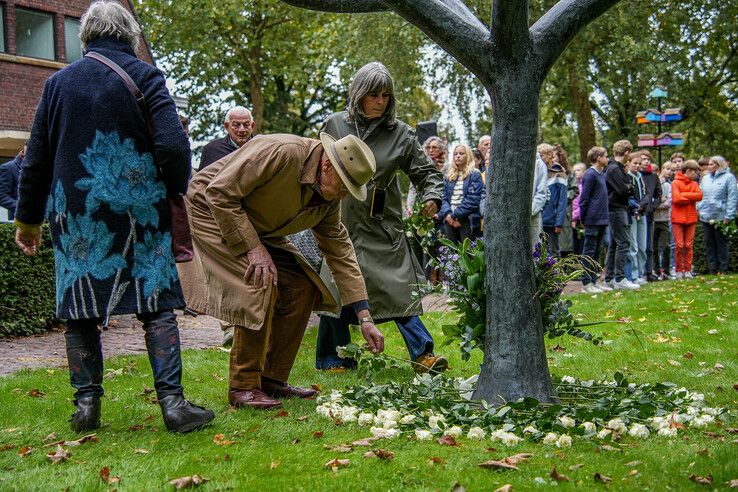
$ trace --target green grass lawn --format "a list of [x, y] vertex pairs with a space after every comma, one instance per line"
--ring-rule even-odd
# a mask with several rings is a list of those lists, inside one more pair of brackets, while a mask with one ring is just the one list
[[[228, 354], [220, 350], [185, 351], [184, 357], [185, 396], [216, 411], [215, 425], [190, 435], [173, 435], [165, 432], [158, 407], [144, 389], [154, 387], [146, 357], [120, 357], [107, 364], [101, 429], [97, 433], [98, 441], [67, 448], [70, 453], [68, 461], [52, 465], [45, 455], [55, 447], [43, 447], [50, 433], [56, 433], [54, 440], [75, 440], [81, 436], [70, 431], [67, 421], [73, 410], [66, 369], [24, 371], [0, 380], [0, 490], [148, 490], [173, 489], [168, 480], [198, 474], [210, 480], [198, 487], [203, 490], [450, 490], [458, 483], [467, 490], [492, 490], [509, 483], [517, 490], [532, 490], [557, 483], [548, 475], [554, 467], [571, 481], [558, 483], [558, 488], [608, 488], [616, 490], [683, 490], [707, 488], [690, 480], [690, 475], [713, 477], [711, 489], [728, 487], [725, 482], [738, 478], [738, 435], [728, 434], [727, 427], [680, 431], [678, 438], [621, 439], [618, 449], [594, 440], [575, 439], [573, 447], [563, 449], [527, 442], [510, 449], [499, 443], [461, 439], [459, 447], [442, 446], [434, 441], [418, 442], [407, 437], [375, 442], [372, 448], [357, 447], [346, 453], [326, 448], [370, 436], [367, 428], [352, 424], [339, 426], [315, 414], [315, 401], [285, 401], [284, 411], [230, 410], [226, 399]], [[551, 371], [563, 377], [609, 379], [619, 370], [633, 382], [669, 381], [704, 394], [708, 406], [723, 406], [735, 411], [738, 407], [738, 278], [725, 276], [651, 284], [635, 292], [573, 297], [573, 311], [588, 321], [602, 320], [611, 322], [591, 328], [607, 341], [600, 347], [567, 337], [547, 341]], [[290, 382], [301, 385], [320, 384], [324, 392], [360, 383], [356, 375], [317, 372], [313, 369], [315, 330], [308, 330]], [[436, 348], [450, 359], [451, 376], [467, 377], [478, 371], [482, 353], [463, 363], [455, 346]], [[517, 471], [496, 471], [479, 468], [478, 463], [519, 453], [530, 453], [534, 456]], [[388, 353], [400, 357], [407, 357], [402, 339], [393, 325], [385, 325]], [[440, 339], [440, 326], [454, 318], [452, 314], [430, 313], [423, 317], [431, 332]], [[390, 370], [376, 376], [376, 382], [412, 379], [410, 367]], [[363, 456], [368, 449], [392, 450], [395, 459], [388, 461]], [[349, 459], [351, 464], [334, 472], [323, 465], [334, 458]], [[105, 466], [119, 482], [106, 485], [98, 474]], [[596, 472], [611, 478], [609, 485], [594, 480]], [[18, 455], [22, 447], [33, 448], [25, 457]], [[34, 389], [45, 393], [34, 397]]]

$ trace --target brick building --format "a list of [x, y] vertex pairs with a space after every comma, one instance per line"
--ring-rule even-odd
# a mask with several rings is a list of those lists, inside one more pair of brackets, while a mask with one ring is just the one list
[[[80, 18], [90, 4], [91, 0], [0, 0], [0, 163], [15, 156], [29, 136], [36, 108], [46, 79], [56, 71], [81, 57], [82, 50], [79, 38]], [[138, 57], [153, 64], [153, 56], [144, 38], [140, 44]], [[118, 0], [124, 6], [136, 15], [131, 0]]]

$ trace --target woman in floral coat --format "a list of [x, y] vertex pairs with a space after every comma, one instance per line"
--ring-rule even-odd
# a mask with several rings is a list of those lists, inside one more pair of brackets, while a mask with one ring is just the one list
[[185, 306], [171, 247], [171, 230], [167, 194], [185, 193], [190, 172], [190, 148], [161, 71], [137, 59], [135, 50], [141, 31], [133, 16], [115, 1], [94, 2], [82, 18], [80, 37], [86, 49], [109, 58], [127, 72], [144, 94], [152, 124], [151, 132], [133, 94], [113, 70], [99, 61], [84, 56], [47, 79], [37, 110], [21, 176], [16, 221], [16, 241], [28, 256], [34, 254], [40, 243], [40, 226], [45, 218], [49, 222], [55, 255], [57, 316], [67, 320], [66, 342], [71, 384], [76, 390], [72, 429], [86, 432], [99, 426], [103, 365], [99, 324], [110, 315], [135, 313], [142, 322], [157, 393], [167, 429], [184, 433], [212, 421], [214, 413], [188, 403], [182, 395], [179, 333], [173, 309]]

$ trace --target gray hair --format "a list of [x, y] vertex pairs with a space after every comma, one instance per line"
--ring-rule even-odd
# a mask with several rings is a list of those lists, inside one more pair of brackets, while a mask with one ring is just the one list
[[354, 75], [351, 83], [349, 87], [349, 99], [347, 108], [349, 121], [356, 121], [357, 118], [366, 119], [367, 117], [363, 110], [362, 101], [366, 95], [372, 92], [382, 91], [389, 94], [389, 101], [386, 109], [384, 115], [387, 119], [385, 124], [392, 127], [395, 123], [395, 112], [396, 102], [394, 92], [394, 83], [392, 77], [386, 67], [381, 62], [370, 62], [359, 69]]
[[235, 106], [228, 110], [225, 117], [225, 122], [227, 122], [231, 121], [231, 119], [234, 113], [239, 112], [246, 112], [251, 118], [251, 114], [250, 110], [245, 107], [241, 106]]
[[141, 29], [138, 23], [132, 14], [116, 1], [106, 0], [93, 2], [81, 18], [80, 39], [85, 47], [93, 40], [104, 37], [114, 37], [130, 45], [135, 51], [138, 47]]
[[423, 149], [427, 155], [428, 154], [428, 150], [430, 146], [434, 141], [437, 142], [443, 153], [447, 152], [447, 146], [445, 142], [441, 138], [437, 136], [431, 136], [426, 139], [423, 144]]
[[723, 156], [717, 155], [715, 155], [710, 157], [710, 161], [714, 161], [718, 166], [718, 170], [722, 170], [728, 167], [728, 164], [726, 160]]

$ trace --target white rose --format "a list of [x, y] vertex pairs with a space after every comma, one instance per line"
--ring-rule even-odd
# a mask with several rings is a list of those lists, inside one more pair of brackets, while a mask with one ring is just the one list
[[569, 384], [576, 384], [576, 380], [574, 377], [566, 375], [562, 377], [562, 383]]
[[433, 435], [430, 431], [421, 429], [415, 429], [415, 435], [418, 440], [428, 440], [432, 439]]
[[333, 402], [340, 401], [342, 398], [342, 394], [340, 391], [336, 390], [332, 390], [330, 397], [330, 400]]
[[514, 446], [518, 444], [523, 439], [510, 432], [506, 432], [502, 437], [502, 443], [507, 446]]
[[374, 418], [373, 414], [369, 413], [361, 413], [358, 417], [358, 423], [360, 426], [364, 426], [372, 424], [374, 420]]
[[409, 414], [404, 416], [400, 419], [400, 424], [406, 425], [410, 424], [414, 422], [416, 418], [413, 414]]
[[467, 434], [467, 438], [470, 439], [482, 439], [485, 437], [486, 433], [482, 428], [478, 427], [471, 427]]
[[710, 407], [705, 407], [701, 409], [704, 413], [709, 415], [716, 416], [720, 414], [722, 409]]
[[710, 415], [704, 414], [698, 417], [697, 417], [691, 422], [690, 426], [697, 428], [702, 428], [706, 427], [714, 421], [714, 417]]
[[585, 422], [581, 425], [584, 429], [586, 437], [590, 437], [596, 434], [596, 425], [592, 422], [587, 421], [589, 422]]
[[571, 436], [565, 434], [560, 436], [556, 442], [556, 446], [560, 448], [567, 447], [571, 447], [572, 445], [572, 440]]
[[384, 438], [391, 439], [399, 435], [399, 430], [395, 429], [389, 429], [378, 427], [370, 427], [370, 431], [373, 436], [379, 438]]
[[440, 429], [441, 424], [444, 424], [445, 418], [442, 416], [438, 416], [434, 415], [428, 418], [429, 426], [432, 429]]
[[630, 436], [643, 439], [648, 438], [650, 434], [646, 426], [639, 423], [634, 423], [631, 427], [628, 433]]
[[398, 422], [394, 420], [385, 420], [382, 426], [386, 429], [394, 429], [398, 427]]
[[444, 431], [444, 435], [455, 437], [458, 437], [462, 435], [463, 431], [460, 426], [452, 426], [452, 427]]
[[318, 405], [316, 408], [316, 412], [320, 415], [325, 417], [329, 417], [330, 415], [331, 409], [326, 405]]
[[669, 421], [666, 417], [658, 416], [656, 417], [652, 417], [650, 420], [652, 429], [657, 430], [664, 428], [669, 426]]
[[539, 432], [534, 426], [527, 426], [527, 427], [523, 429], [523, 433], [526, 434], [535, 434]]
[[552, 445], [556, 444], [557, 440], [558, 440], [559, 436], [557, 433], [552, 432], [547, 434], [546, 435], [543, 440], [544, 445]]
[[623, 421], [619, 418], [615, 418], [617, 419], [612, 419], [607, 423], [606, 427], [621, 434], [627, 433], [627, 427]]
[[609, 429], [603, 429], [598, 432], [597, 437], [600, 439], [604, 439], [611, 434], [612, 431]]
[[691, 400], [695, 402], [703, 402], [704, 400], [704, 394], [697, 393], [693, 393], [692, 395], [691, 393]]
[[559, 421], [562, 426], [566, 428], [571, 428], [575, 426], [576, 425], [576, 421], [572, 418], [568, 416], [563, 416], [558, 418]]
[[669, 437], [673, 437], [677, 435], [677, 428], [675, 428], [663, 427], [658, 430], [657, 434], [660, 436]]
[[691, 406], [688, 406], [687, 409], [687, 414], [691, 416], [696, 416], [700, 411], [699, 409]]

